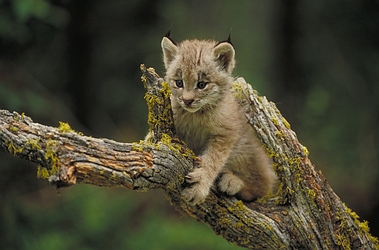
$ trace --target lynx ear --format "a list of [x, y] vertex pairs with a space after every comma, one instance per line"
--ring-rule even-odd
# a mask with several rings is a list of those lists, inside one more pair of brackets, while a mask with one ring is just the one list
[[163, 37], [161, 44], [161, 45], [163, 52], [163, 58], [165, 66], [166, 70], [170, 64], [178, 53], [178, 48], [174, 42], [169, 38], [167, 37]]
[[214, 47], [214, 52], [215, 60], [219, 63], [220, 67], [226, 71], [231, 74], [234, 68], [235, 64], [235, 51], [232, 45], [227, 41], [226, 42], [222, 42], [218, 44]]

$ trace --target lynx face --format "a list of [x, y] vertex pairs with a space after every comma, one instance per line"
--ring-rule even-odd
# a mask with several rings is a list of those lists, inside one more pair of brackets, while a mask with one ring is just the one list
[[173, 80], [170, 80], [170, 85], [172, 93], [173, 98], [175, 98], [182, 108], [191, 113], [201, 110], [211, 109], [218, 102], [220, 95], [220, 86], [207, 77], [204, 73], [204, 77], [192, 77], [192, 79], [187, 76], [185, 81], [182, 76], [175, 76]]
[[164, 53], [164, 59], [166, 70], [166, 76], [171, 88], [173, 101], [175, 101], [185, 110], [192, 113], [202, 110], [209, 110], [219, 101], [225, 91], [229, 91], [229, 86], [232, 81], [231, 73], [234, 67], [234, 50], [231, 44], [227, 42], [217, 43], [213, 41], [186, 40], [176, 46], [169, 38], [164, 37], [162, 41], [162, 46]]

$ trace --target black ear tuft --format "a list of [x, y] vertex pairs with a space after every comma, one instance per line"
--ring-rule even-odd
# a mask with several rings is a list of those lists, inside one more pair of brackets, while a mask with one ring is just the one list
[[231, 35], [229, 32], [229, 35], [226, 41], [227, 42], [231, 44], [232, 45], [233, 45], [231, 41]]
[[171, 33], [171, 29], [169, 30], [168, 31], [165, 35], [164, 37], [168, 38], [174, 45], [177, 45], [175, 41], [173, 41], [170, 37]]
[[219, 44], [224, 43], [226, 43], [224, 42], [228, 43], [234, 47], [233, 43], [231, 41], [231, 35], [229, 32], [228, 38], [225, 40], [218, 42], [215, 46], [216, 48]]
[[170, 38], [171, 30], [172, 29], [168, 30], [168, 31], [165, 35], [165, 37]]

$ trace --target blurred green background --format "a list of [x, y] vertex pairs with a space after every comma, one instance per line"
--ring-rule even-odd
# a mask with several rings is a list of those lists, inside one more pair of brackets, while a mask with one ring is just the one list
[[[324, 174], [340, 198], [365, 220], [369, 220], [373, 235], [379, 236], [379, 169], [379, 0], [263, 1], [241, 0], [237, 1], [119, 0], [11, 0], [0, 0], [0, 108], [25, 113], [37, 122], [57, 127], [59, 121], [68, 122], [74, 129], [96, 137], [110, 138], [118, 141], [131, 142], [144, 138], [147, 128], [143, 86], [140, 82], [139, 63], [154, 67], [163, 76], [160, 43], [162, 36], [171, 28], [174, 41], [190, 38], [225, 40], [230, 32], [236, 50], [237, 66], [234, 76], [242, 76], [271, 101], [275, 102], [303, 144], [308, 147], [312, 161]], [[0, 249], [237, 249], [206, 226], [176, 212], [159, 190], [145, 193], [119, 189], [110, 189], [81, 185], [57, 191], [44, 180], [36, 179], [36, 165], [0, 152]]]

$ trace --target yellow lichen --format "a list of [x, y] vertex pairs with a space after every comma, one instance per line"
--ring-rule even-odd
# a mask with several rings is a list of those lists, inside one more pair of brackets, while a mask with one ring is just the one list
[[163, 83], [162, 81], [162, 90], [161, 88], [160, 93], [162, 93], [164, 98], [167, 99], [169, 99], [171, 94], [171, 92], [168, 82], [164, 81]]
[[291, 195], [295, 192], [295, 191], [288, 186], [286, 188], [287, 193]]
[[145, 98], [146, 101], [148, 106], [148, 122], [150, 129], [155, 127], [159, 127], [162, 126], [161, 122], [165, 120], [165, 116], [164, 118], [165, 113], [159, 116], [158, 117], [154, 115], [153, 111], [153, 107], [156, 105], [163, 105], [164, 101], [164, 99], [157, 97], [157, 96], [146, 93], [144, 98]]
[[168, 134], [164, 133], [163, 132], [161, 139], [162, 143], [167, 144], [165, 145], [169, 145], [171, 143], [172, 139]]
[[39, 144], [40, 140], [39, 138], [35, 139], [30, 139], [27, 141], [27, 145], [32, 149], [34, 150], [38, 150], [42, 148], [41, 147]]
[[14, 133], [18, 132], [19, 129], [18, 128], [14, 126], [10, 126], [9, 129], [10, 131]]
[[238, 200], [237, 202], [232, 205], [234, 206], [229, 206], [227, 209], [231, 212], [235, 212], [236, 210], [244, 212], [246, 211], [246, 207], [245, 206], [241, 200]]
[[244, 99], [243, 84], [236, 82], [234, 83], [233, 83], [232, 87], [234, 95], [237, 99], [243, 100]]
[[296, 179], [298, 183], [302, 181], [304, 179], [302, 178], [300, 173], [296, 173], [295, 176]]
[[133, 142], [131, 148], [133, 150], [140, 152], [144, 150], [144, 145], [147, 143], [149, 143], [142, 140], [138, 141], [140, 142]]
[[62, 122], [60, 120], [58, 129], [63, 133], [71, 132], [72, 133], [76, 133], [81, 136], [85, 135], [81, 132], [76, 131], [72, 129], [70, 125], [68, 123]]
[[142, 75], [141, 78], [142, 83], [146, 83], [147, 80], [145, 75]]
[[279, 123], [276, 117], [271, 117], [271, 120], [276, 127]]
[[308, 156], [309, 154], [309, 152], [307, 148], [308, 147], [302, 146], [302, 149], [305, 155]]
[[291, 158], [287, 159], [287, 161], [290, 165], [291, 170], [299, 170], [302, 162], [302, 159], [298, 157], [293, 157], [295, 158]]
[[[351, 249], [350, 239], [351, 235], [351, 229], [348, 228], [347, 222], [345, 217], [342, 212], [337, 212], [336, 215], [336, 219], [340, 221], [340, 229], [338, 229], [335, 233], [335, 237], [337, 241], [337, 244], [343, 247], [343, 249]], [[359, 232], [359, 234], [363, 234], [367, 236], [369, 240], [373, 245], [374, 249], [379, 249], [379, 242], [378, 238], [371, 235], [369, 231], [370, 230], [367, 221], [362, 221], [364, 222], [359, 221], [359, 216], [353, 211], [344, 204], [345, 209], [346, 213], [350, 216], [354, 223], [358, 228]]]
[[59, 121], [59, 125], [58, 129], [63, 133], [69, 132], [73, 132], [73, 131], [68, 123], [63, 122]]
[[168, 134], [164, 133], [162, 133], [161, 141], [158, 143], [158, 147], [160, 142], [161, 143], [167, 146], [171, 151], [176, 152], [184, 157], [191, 157], [192, 159], [196, 159], [196, 157], [193, 152], [193, 151], [189, 149], [183, 150], [184, 149], [181, 145], [174, 143], [172, 143], [172, 139]]
[[271, 159], [275, 157], [276, 155], [277, 157], [277, 153], [273, 150], [268, 147], [264, 144], [261, 146], [265, 149], [266, 153]]
[[117, 175], [116, 172], [113, 172], [111, 176], [110, 177], [111, 179], [116, 180], [117, 179]]
[[23, 151], [23, 147], [21, 147], [17, 148], [14, 144], [13, 141], [7, 141], [6, 139], [5, 143], [8, 144], [8, 150], [9, 152], [14, 154], [15, 155], [22, 152]]
[[310, 189], [309, 188], [307, 192], [309, 197], [313, 200], [316, 198], [316, 192], [314, 190]]
[[284, 184], [283, 182], [280, 182], [276, 192], [274, 196], [279, 198], [275, 199], [275, 203], [278, 204], [282, 204], [283, 202], [283, 197], [287, 196], [287, 193], [285, 193]]
[[41, 167], [37, 170], [37, 177], [42, 178], [47, 178], [52, 175], [59, 173], [59, 160], [56, 154], [58, 143], [57, 141], [50, 139], [49, 140], [46, 144], [45, 155], [45, 159], [50, 161], [50, 169], [48, 169]]
[[282, 116], [282, 121], [284, 125], [287, 129], [290, 129], [291, 127], [289, 122], [283, 117]]
[[50, 177], [50, 173], [49, 172], [47, 169], [40, 166], [38, 166], [37, 171], [37, 178], [48, 179]]
[[370, 233], [370, 229], [368, 225], [368, 222], [366, 221], [361, 222], [359, 219], [359, 218], [358, 214], [357, 214], [349, 208], [345, 206], [346, 207], [346, 211], [351, 217], [354, 221], [354, 222], [358, 227], [360, 233], [368, 235], [368, 236], [370, 240], [374, 245], [375, 250], [376, 249], [379, 249], [379, 242], [378, 238], [371, 235]]
[[275, 133], [276, 137], [277, 137], [281, 140], [285, 139], [284, 138], [284, 136], [282, 132], [280, 131], [275, 131]]

